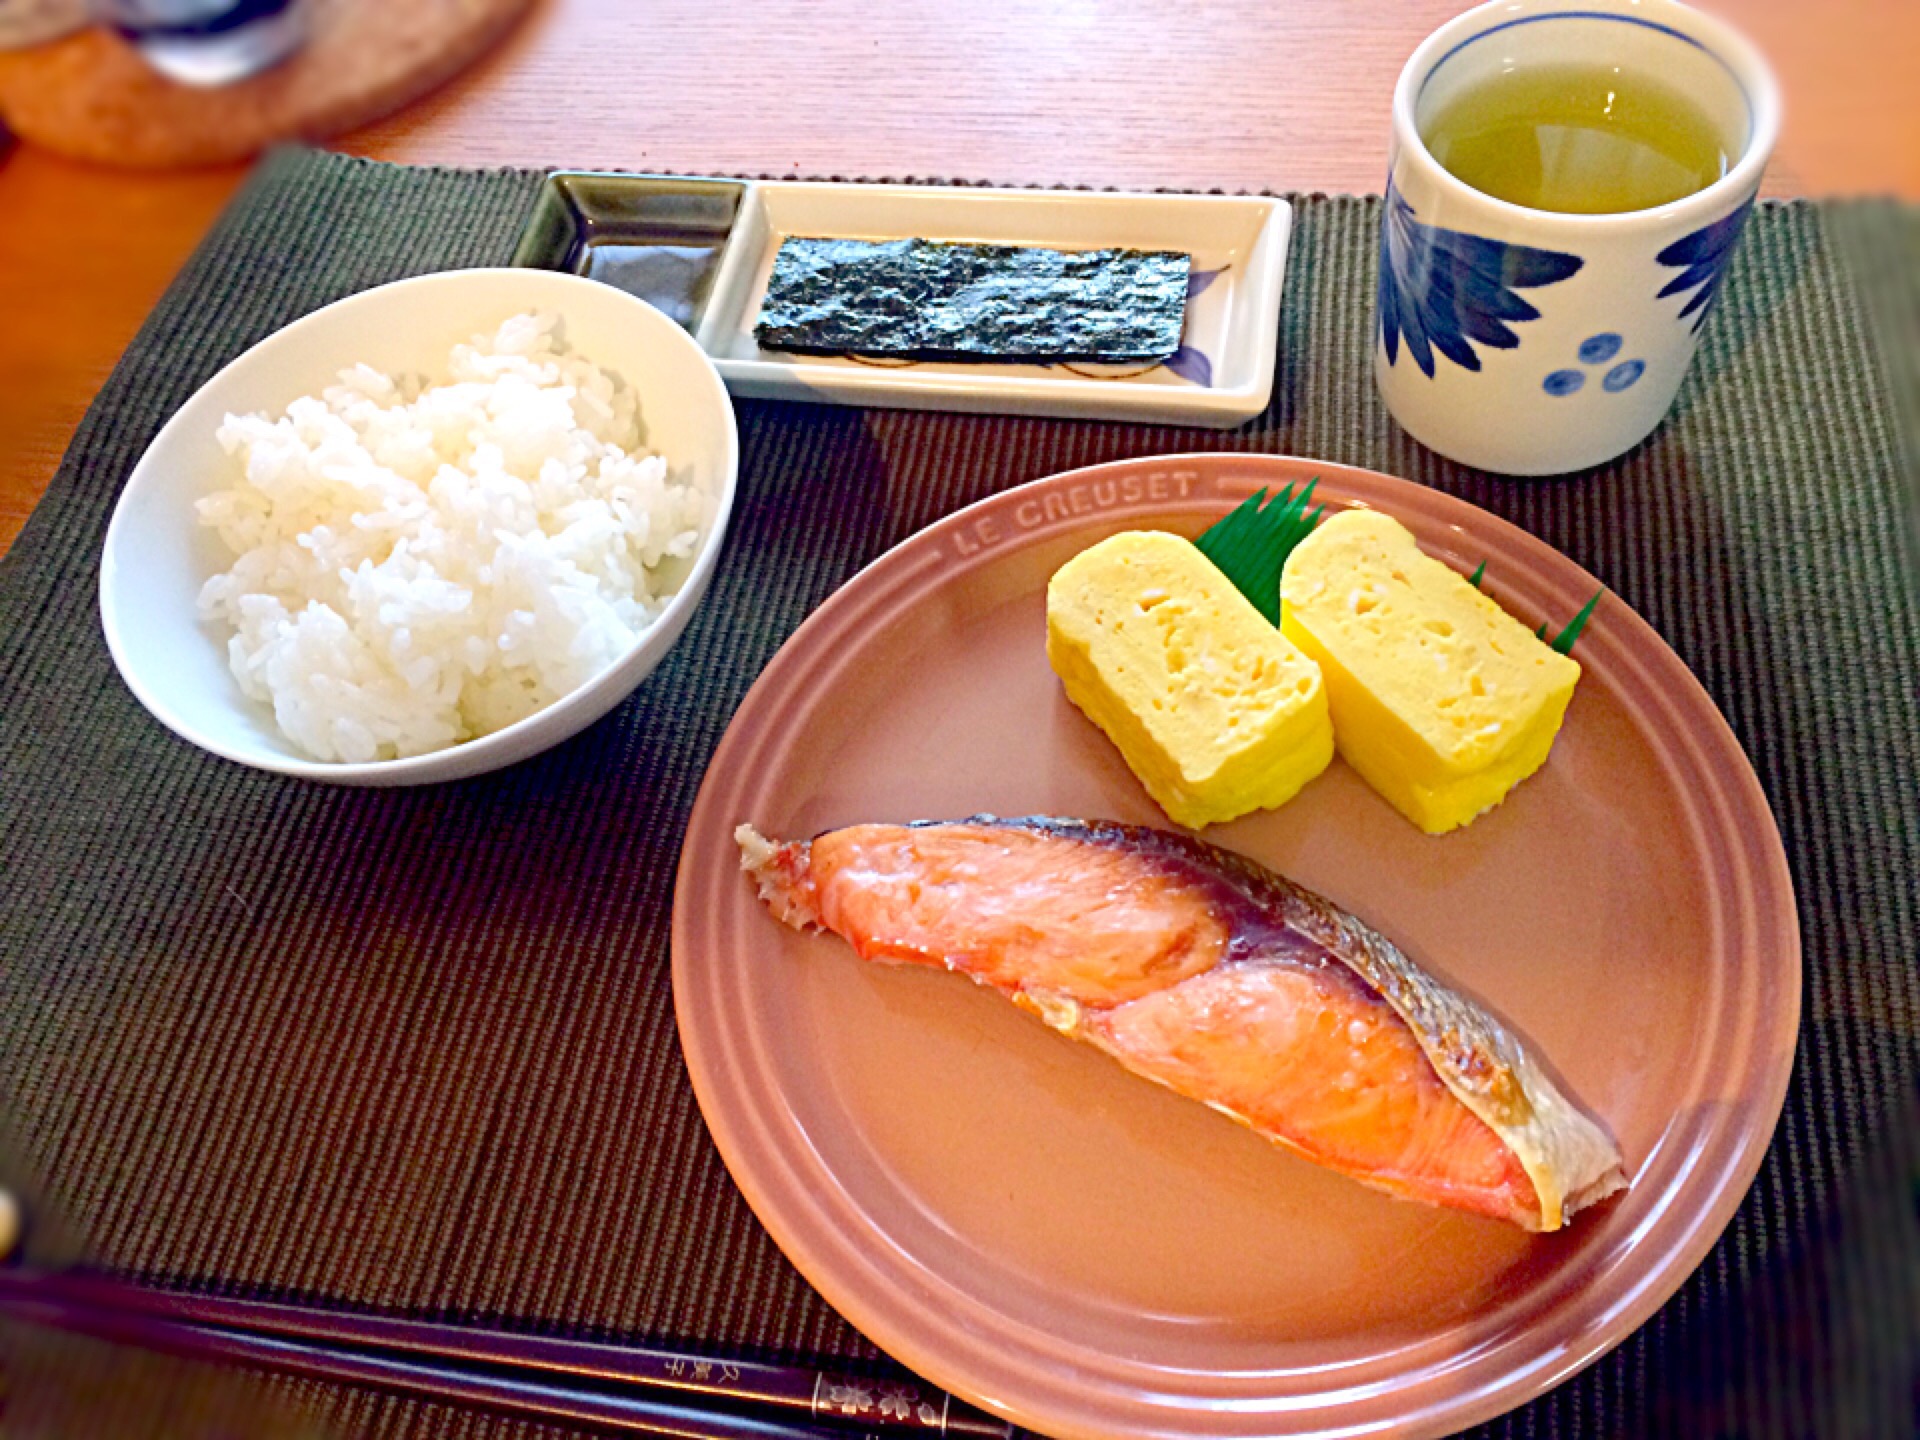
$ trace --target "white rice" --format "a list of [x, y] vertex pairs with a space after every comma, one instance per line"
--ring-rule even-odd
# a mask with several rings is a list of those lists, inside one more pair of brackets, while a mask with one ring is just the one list
[[280, 731], [301, 750], [321, 760], [356, 762], [429, 753], [505, 727], [571, 693], [631, 649], [677, 587], [710, 516], [707, 496], [670, 478], [666, 460], [644, 449], [639, 400], [629, 384], [569, 350], [556, 316], [526, 313], [452, 350], [441, 384], [355, 366], [321, 394], [294, 400], [283, 418], [228, 415], [217, 438], [236, 463], [235, 483], [197, 502], [199, 515], [239, 557], [230, 570], [206, 582], [200, 613], [231, 624], [230, 666], [246, 696], [271, 705]]

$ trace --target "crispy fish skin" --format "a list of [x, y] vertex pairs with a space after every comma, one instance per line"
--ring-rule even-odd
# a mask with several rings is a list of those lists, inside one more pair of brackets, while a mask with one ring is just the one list
[[833, 930], [866, 959], [945, 966], [1001, 991], [1060, 1031], [1097, 1046], [1134, 1072], [1220, 1110], [1294, 1152], [1393, 1194], [1500, 1218], [1546, 1232], [1626, 1185], [1619, 1152], [1603, 1131], [1562, 1095], [1507, 1026], [1421, 970], [1389, 940], [1324, 898], [1218, 846], [1146, 827], [1065, 819], [974, 817], [964, 821], [854, 826], [800, 842], [771, 842], [746, 824], [735, 831], [743, 863], [775, 917], [795, 928]]

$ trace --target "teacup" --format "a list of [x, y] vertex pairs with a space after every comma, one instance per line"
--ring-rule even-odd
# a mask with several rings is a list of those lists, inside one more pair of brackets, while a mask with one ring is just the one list
[[[1394, 98], [1390, 170], [1382, 224], [1374, 360], [1376, 379], [1395, 419], [1420, 443], [1462, 463], [1506, 475], [1550, 475], [1596, 466], [1633, 448], [1660, 424], [1682, 382], [1756, 194], [1779, 127], [1778, 87], [1758, 51], [1732, 28], [1672, 0], [1494, 0], [1442, 26], [1415, 51], [1400, 75]], [[1649, 76], [1694, 101], [1714, 127], [1730, 160], [1723, 176], [1706, 187], [1657, 208], [1596, 215], [1530, 209], [1475, 190], [1440, 166], [1422, 138], [1423, 126], [1447, 101], [1508, 68], [1599, 62]]]

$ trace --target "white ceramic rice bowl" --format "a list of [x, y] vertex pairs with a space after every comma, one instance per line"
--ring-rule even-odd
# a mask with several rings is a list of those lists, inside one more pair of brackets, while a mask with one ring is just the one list
[[[205, 383], [162, 428], [126, 482], [108, 530], [99, 580], [102, 622], [113, 661], [134, 695], [167, 728], [210, 753], [256, 768], [333, 783], [380, 786], [431, 783], [485, 773], [543, 751], [599, 719], [634, 690], [674, 645], [706, 591], [724, 536], [737, 484], [738, 444], [732, 404], [712, 363], [684, 330], [654, 308], [614, 288], [561, 272], [504, 268], [444, 272], [396, 282], [353, 295], [303, 317], [248, 350]], [[244, 697], [227, 661], [229, 626], [200, 618], [197, 601], [203, 584], [234, 561], [216, 533], [199, 522], [194, 501], [231, 483], [235, 464], [215, 439], [225, 415], [261, 410], [277, 416], [296, 397], [320, 392], [357, 361], [384, 372], [442, 375], [451, 347], [530, 309], [558, 313], [573, 350], [623, 377], [639, 393], [646, 445], [666, 457], [673, 478], [697, 484], [712, 499], [711, 518], [677, 592], [633, 647], [612, 666], [548, 707], [498, 731], [430, 754], [364, 763], [330, 763], [307, 757], [279, 733], [269, 707]]]

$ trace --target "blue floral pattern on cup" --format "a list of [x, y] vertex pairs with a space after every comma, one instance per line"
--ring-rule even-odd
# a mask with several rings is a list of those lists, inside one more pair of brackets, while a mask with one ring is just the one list
[[1679, 312], [1679, 320], [1695, 314], [1692, 330], [1697, 334], [1714, 306], [1725, 272], [1755, 199], [1751, 197], [1738, 208], [1720, 219], [1681, 238], [1658, 253], [1658, 263], [1682, 270], [1657, 293], [1660, 299], [1691, 290], [1695, 292]]
[[1412, 207], [1389, 186], [1383, 211], [1379, 266], [1378, 303], [1380, 334], [1390, 365], [1396, 364], [1403, 334], [1409, 354], [1427, 377], [1435, 376], [1435, 349], [1465, 370], [1478, 371], [1482, 365], [1474, 344], [1504, 349], [1516, 348], [1520, 340], [1509, 325], [1538, 318], [1540, 312], [1515, 292], [1561, 282], [1576, 273], [1584, 262], [1579, 256], [1503, 242], [1421, 223], [1414, 218]]
[[1611, 359], [1618, 353], [1624, 343], [1621, 335], [1611, 332], [1602, 332], [1583, 341], [1578, 350], [1578, 358], [1583, 364], [1594, 365], [1602, 364]]
[[[1624, 346], [1624, 338], [1616, 332], [1603, 332], [1590, 337], [1579, 345], [1576, 356], [1583, 365], [1598, 366], [1612, 359]], [[1600, 384], [1607, 393], [1615, 393], [1627, 389], [1639, 379], [1646, 369], [1645, 360], [1634, 358], [1615, 364], [1605, 375]], [[1551, 396], [1562, 397], [1574, 394], [1581, 390], [1587, 378], [1583, 371], [1571, 368], [1552, 370], [1542, 381], [1542, 389]]]

